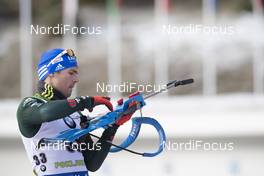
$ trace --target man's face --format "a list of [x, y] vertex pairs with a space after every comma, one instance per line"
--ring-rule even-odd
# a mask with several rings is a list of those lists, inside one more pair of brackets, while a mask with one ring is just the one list
[[63, 94], [64, 96], [69, 97], [70, 97], [73, 89], [75, 85], [78, 81], [78, 68], [76, 67], [72, 67], [74, 68], [69, 68], [53, 74], [51, 77], [52, 86]]

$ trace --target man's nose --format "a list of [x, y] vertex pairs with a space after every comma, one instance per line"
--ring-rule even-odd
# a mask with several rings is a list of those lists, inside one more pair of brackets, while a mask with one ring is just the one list
[[74, 77], [74, 81], [75, 83], [79, 82], [79, 76], [76, 74]]

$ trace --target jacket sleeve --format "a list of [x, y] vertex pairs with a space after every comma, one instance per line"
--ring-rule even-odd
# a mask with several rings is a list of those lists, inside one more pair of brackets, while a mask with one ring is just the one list
[[40, 127], [43, 122], [48, 122], [62, 118], [71, 114], [77, 111], [81, 111], [85, 109], [83, 108], [88, 108], [93, 106], [93, 102], [92, 98], [86, 98], [84, 103], [84, 100], [80, 101], [77, 101], [73, 99], [69, 100], [55, 100], [47, 102], [45, 102], [42, 100], [37, 98], [31, 97], [30, 97], [23, 99], [23, 100], [20, 104], [17, 111], [17, 117], [19, 128], [22, 134], [26, 137], [30, 137], [34, 136]]
[[32, 98], [28, 98], [23, 101], [18, 109], [18, 116], [23, 116], [26, 121], [33, 124], [40, 124], [44, 122], [48, 122], [62, 118], [71, 114], [77, 111], [81, 111], [85, 108], [93, 107], [92, 106], [92, 101], [88, 99], [86, 100], [90, 102], [84, 104], [82, 101], [76, 101], [73, 99], [69, 101], [70, 100], [55, 100], [44, 103], [44, 102], [38, 99]]
[[92, 139], [91, 139], [90, 135], [87, 135], [83, 137], [78, 141], [80, 142], [84, 142], [88, 144], [90, 146], [95, 146], [93, 150], [85, 149], [87, 150], [82, 150], [82, 152], [84, 159], [85, 164], [87, 169], [90, 171], [94, 172], [99, 169], [107, 156], [109, 152], [111, 145], [109, 142], [111, 142], [113, 139], [116, 132], [118, 128], [118, 125], [113, 125], [113, 126], [106, 129], [103, 133], [100, 139], [94, 144]]

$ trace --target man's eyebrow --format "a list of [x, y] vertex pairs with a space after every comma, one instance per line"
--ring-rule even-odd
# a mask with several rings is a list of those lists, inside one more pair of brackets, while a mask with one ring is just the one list
[[74, 69], [71, 69], [70, 71], [75, 73], [78, 74], [79, 73], [78, 70]]

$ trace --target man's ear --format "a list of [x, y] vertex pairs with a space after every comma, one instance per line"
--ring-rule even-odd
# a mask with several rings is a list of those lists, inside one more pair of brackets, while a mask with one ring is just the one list
[[49, 84], [50, 84], [52, 79], [54, 76], [54, 74], [49, 74], [44, 81], [45, 82]]

